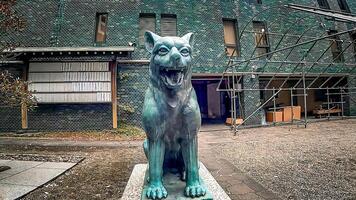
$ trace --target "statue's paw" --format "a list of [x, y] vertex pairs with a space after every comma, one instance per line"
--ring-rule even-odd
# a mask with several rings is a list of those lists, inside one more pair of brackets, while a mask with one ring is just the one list
[[185, 189], [185, 196], [193, 198], [196, 197], [204, 196], [206, 193], [206, 188], [202, 185], [198, 183], [197, 184], [187, 185]]
[[159, 184], [155, 185], [150, 185], [147, 190], [146, 193], [147, 198], [156, 200], [157, 199], [161, 199], [166, 198], [168, 194], [166, 190], [162, 184]]

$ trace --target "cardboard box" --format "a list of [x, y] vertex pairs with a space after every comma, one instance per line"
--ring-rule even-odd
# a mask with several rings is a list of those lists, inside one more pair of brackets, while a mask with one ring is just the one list
[[[268, 122], [282, 122], [283, 120], [283, 112], [281, 111], [275, 111], [277, 112], [272, 111], [268, 111], [267, 113], [266, 120]], [[274, 120], [273, 118], [274, 116]]]
[[[232, 125], [233, 120], [231, 119], [233, 118], [227, 118], [225, 123], [228, 125]], [[236, 122], [237, 125], [242, 123], [243, 121], [243, 119], [239, 118], [238, 119], [237, 117]]]
[[296, 120], [300, 120], [301, 118], [301, 106], [285, 106], [287, 107], [283, 107], [283, 120], [284, 122], [288, 122], [292, 121], [292, 113], [293, 115], [293, 119]]

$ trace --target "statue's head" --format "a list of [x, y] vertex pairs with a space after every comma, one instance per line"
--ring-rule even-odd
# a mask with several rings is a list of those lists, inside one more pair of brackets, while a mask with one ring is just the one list
[[188, 33], [182, 37], [162, 37], [153, 33], [149, 31], [145, 33], [145, 44], [146, 48], [151, 54], [150, 65], [151, 79], [161, 86], [164, 86], [169, 89], [177, 89], [181, 87], [186, 82], [190, 83], [191, 75], [191, 69], [190, 65], [191, 61], [192, 49], [191, 42], [192, 44], [192, 33]]

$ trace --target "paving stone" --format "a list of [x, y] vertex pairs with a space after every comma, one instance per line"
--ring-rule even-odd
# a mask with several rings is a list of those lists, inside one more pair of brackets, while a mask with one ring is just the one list
[[37, 187], [33, 186], [25, 186], [19, 185], [1, 184], [0, 182], [0, 199], [3, 200], [11, 200], [16, 199], [33, 190]]
[[235, 173], [235, 169], [234, 168], [230, 168], [232, 167], [225, 164], [226, 163], [221, 163], [221, 166], [218, 171], [221, 173], [230, 175], [231, 177], [231, 174]]
[[12, 168], [8, 170], [7, 169], [6, 173], [11, 174], [16, 174], [29, 169], [34, 167], [43, 163], [44, 162], [27, 161], [20, 161], [12, 160], [14, 161], [7, 162], [6, 165]]
[[264, 198], [264, 199], [271, 200], [279, 199], [279, 197], [278, 197], [273, 193], [269, 191], [265, 190], [261, 191], [256, 193], [256, 194]]
[[0, 180], [0, 183], [14, 184], [32, 186], [39, 186], [45, 183], [59, 175], [65, 171], [64, 169], [58, 169], [38, 168], [32, 168], [25, 171], [12, 176], [8, 177], [4, 179]]
[[233, 193], [228, 193], [228, 195], [232, 198], [230, 199], [237, 200], [241, 200], [238, 195], [232, 194]]
[[63, 162], [46, 162], [36, 166], [36, 168], [41, 168], [58, 169], [67, 169], [72, 167], [77, 163]]
[[241, 184], [244, 182], [241, 180], [234, 177], [236, 176], [232, 176], [230, 180], [227, 181], [232, 185], [232, 186]]
[[235, 172], [233, 175], [234, 179], [236, 179], [243, 182], [243, 181], [251, 179], [251, 178], [244, 174], [240, 172]]
[[[210, 172], [219, 170], [220, 168], [221, 170], [221, 162], [220, 164], [217, 160], [216, 162], [204, 162], [207, 163], [206, 166], [209, 170]], [[205, 160], [204, 158], [203, 162]]]
[[7, 165], [5, 164], [11, 161], [12, 160], [0, 160], [0, 166], [3, 165]]
[[247, 179], [243, 180], [244, 185], [245, 184], [256, 192], [263, 191], [265, 191], [265, 188], [261, 185], [252, 179], [250, 178], [251, 179]]
[[[24, 195], [42, 185], [53, 179], [75, 165], [75, 163], [58, 163], [53, 162], [51, 163], [47, 162], [25, 161], [18, 161], [14, 160], [6, 162], [6, 165], [12, 167], [11, 171], [9, 170], [0, 173], [0, 200], [16, 199]], [[10, 171], [12, 173], [7, 173]]]
[[241, 194], [239, 195], [244, 194], [251, 193], [255, 192], [245, 184], [241, 183], [243, 184], [232, 185], [231, 188], [230, 186], [228, 190], [231, 192], [235, 194]]
[[12, 175], [13, 174], [9, 174], [4, 172], [0, 172], [0, 180], [8, 177]]
[[241, 195], [240, 194], [239, 199], [244, 200], [263, 200], [265, 199], [259, 196], [254, 193], [246, 193], [248, 194]]

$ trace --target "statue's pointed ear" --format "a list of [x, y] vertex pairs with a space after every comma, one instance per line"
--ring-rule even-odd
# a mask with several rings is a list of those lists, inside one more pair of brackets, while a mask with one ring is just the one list
[[146, 31], [144, 35], [145, 45], [146, 49], [151, 53], [152, 53], [154, 46], [156, 42], [160, 37], [161, 36], [157, 35], [154, 33], [150, 31]]
[[187, 41], [190, 45], [191, 46], [193, 46], [193, 40], [194, 36], [193, 38], [193, 33], [188, 33], [186, 34], [182, 37], [182, 38]]

